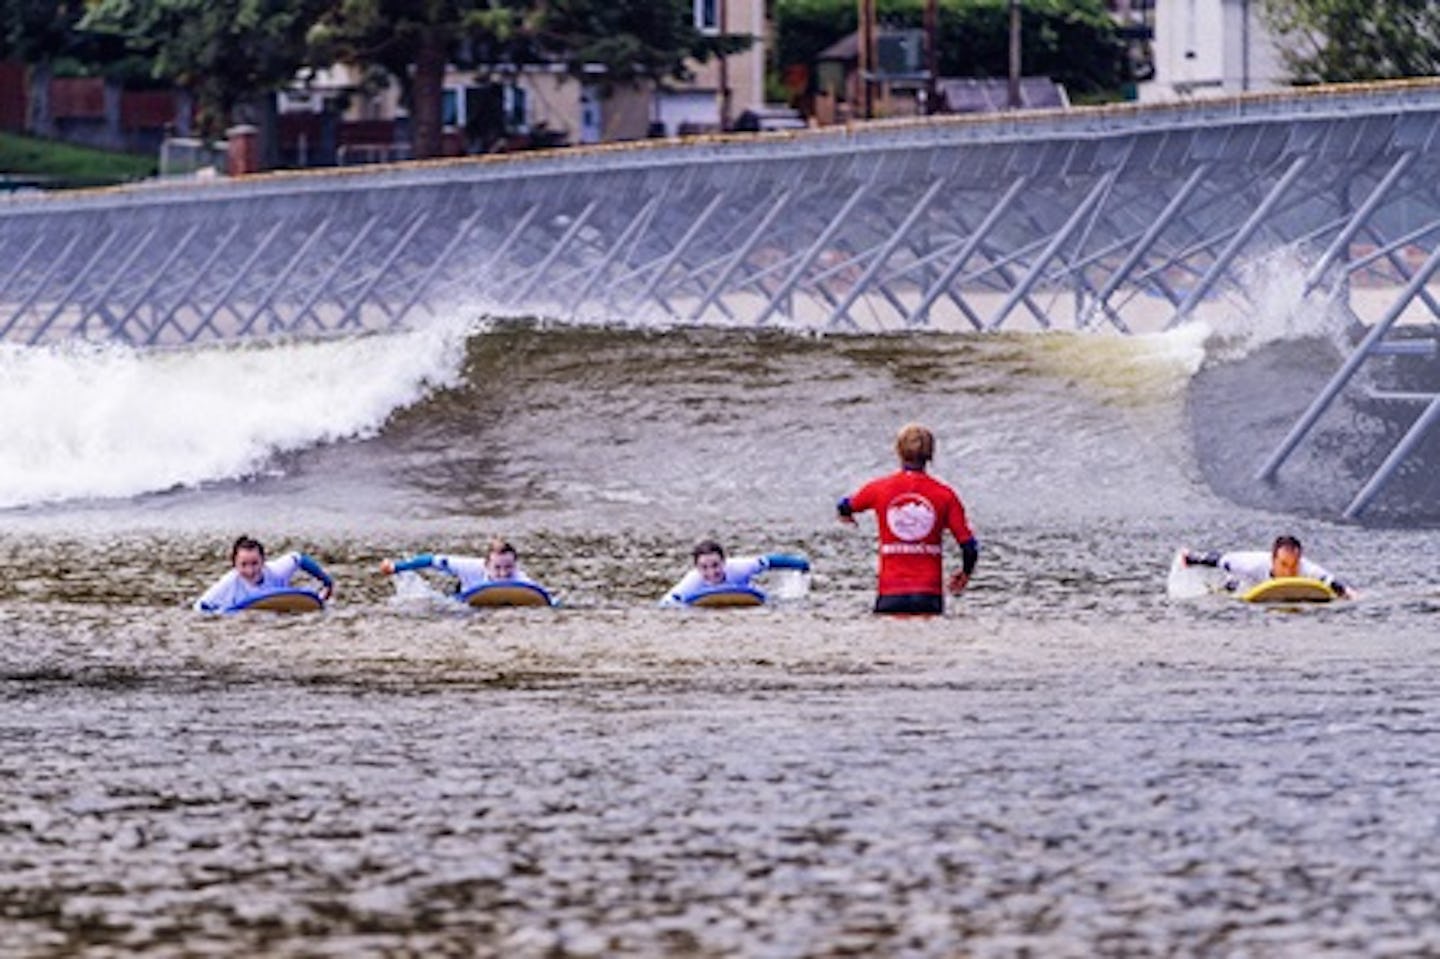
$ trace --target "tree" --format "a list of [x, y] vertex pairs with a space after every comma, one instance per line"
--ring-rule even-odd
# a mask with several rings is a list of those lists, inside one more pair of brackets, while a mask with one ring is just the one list
[[488, 33], [491, 38], [503, 42], [519, 27], [521, 9], [497, 0], [338, 0], [311, 27], [307, 36], [315, 63], [347, 62], [362, 66], [379, 66], [398, 79], [412, 118], [412, 139], [414, 155], [421, 158], [439, 155], [441, 146], [444, 67], [461, 53], [462, 43], [471, 33]]
[[1431, 0], [1263, 0], [1262, 17], [1279, 40], [1278, 51], [1296, 83], [1327, 83], [1428, 76], [1440, 73], [1440, 7]]
[[[1102, 0], [1023, 0], [1022, 31], [1022, 61], [1026, 74], [1049, 76], [1075, 94], [1096, 94], [1115, 91], [1131, 77], [1126, 47]], [[939, 0], [938, 69], [942, 76], [1006, 76], [1008, 72], [1008, 0]], [[777, 61], [781, 67], [812, 63], [820, 51], [856, 30], [858, 17], [855, 0], [776, 0]], [[882, 27], [920, 29], [926, 0], [877, 0], [877, 14]]]
[[338, 0], [309, 33], [316, 62], [344, 61], [360, 65], [379, 65], [399, 80], [413, 120], [413, 150], [418, 158], [440, 154], [444, 71], [447, 64], [480, 68], [542, 63], [559, 66], [575, 77], [583, 76], [604, 88], [641, 79], [683, 76], [687, 58], [702, 60], [721, 52], [733, 52], [748, 46], [748, 38], [702, 36], [695, 28], [689, 0]]
[[705, 36], [695, 28], [692, 0], [554, 0], [540, 6], [544, 9], [535, 22], [532, 53], [546, 62], [562, 62], [571, 75], [593, 77], [593, 66], [602, 67], [601, 86], [611, 86], [648, 79], [687, 79], [690, 62], [703, 62], [715, 56], [739, 52], [751, 46], [749, 36]]
[[[293, 84], [297, 70], [306, 62], [305, 31], [327, 5], [327, 0], [92, 0], [92, 7], [81, 25], [86, 31], [122, 37], [131, 51], [151, 57], [153, 75], [195, 95], [203, 133], [217, 135], [236, 119], [260, 120], [268, 109], [262, 97]], [[252, 111], [249, 116], [236, 117], [242, 108]]]
[[54, 74], [54, 61], [71, 52], [76, 43], [76, 28], [84, 14], [84, 5], [78, 0], [8, 0], [0, 9], [0, 47], [30, 68], [29, 100], [27, 128], [38, 136], [53, 137], [56, 132], [50, 105], [50, 81]]

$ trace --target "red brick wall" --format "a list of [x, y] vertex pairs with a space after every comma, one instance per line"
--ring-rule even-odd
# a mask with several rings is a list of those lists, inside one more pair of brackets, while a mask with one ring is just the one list
[[[56, 78], [51, 81], [52, 113], [57, 120], [97, 121], [104, 119], [104, 80], [99, 78]], [[178, 98], [172, 91], [159, 90], [155, 91], [126, 91], [121, 94], [120, 109], [121, 128], [126, 131], [158, 131], [175, 122]], [[0, 130], [22, 133], [26, 131], [28, 112], [27, 71], [24, 65], [13, 62], [0, 62]]]
[[12, 132], [23, 132], [26, 124], [27, 98], [26, 71], [22, 64], [11, 62], [0, 62], [0, 129]]
[[100, 78], [57, 78], [51, 81], [52, 114], [57, 119], [98, 119], [104, 117], [104, 81]]
[[254, 174], [260, 172], [262, 168], [258, 130], [253, 126], [239, 125], [226, 130], [228, 145], [227, 170], [230, 176], [241, 176]]
[[395, 123], [391, 120], [348, 121], [341, 125], [338, 136], [340, 145], [371, 145], [392, 143], [395, 135]]
[[128, 130], [162, 128], [174, 122], [177, 106], [175, 96], [168, 91], [125, 91], [121, 98], [121, 124], [123, 129]]
[[278, 131], [281, 148], [285, 150], [296, 150], [301, 135], [305, 137], [310, 150], [316, 150], [321, 142], [323, 131], [321, 115], [316, 113], [281, 113], [278, 118]]

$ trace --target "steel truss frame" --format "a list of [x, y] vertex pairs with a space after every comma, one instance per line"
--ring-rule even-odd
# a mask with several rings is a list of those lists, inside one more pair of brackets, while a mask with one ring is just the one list
[[[589, 321], [757, 325], [842, 331], [1111, 329], [1122, 333], [1159, 330], [1251, 306], [1246, 271], [1281, 250], [1309, 263], [1302, 299], [1336, 309], [1367, 332], [1256, 476], [1271, 479], [1368, 359], [1434, 349], [1440, 337], [1440, 302], [1433, 287], [1440, 268], [1440, 83], [1413, 83], [1195, 103], [1181, 107], [1089, 111], [877, 126], [860, 130], [565, 153], [511, 161], [383, 168], [368, 174], [275, 176], [208, 186], [164, 187], [0, 203], [0, 342], [40, 345], [73, 339], [168, 347], [252, 338], [392, 330], [455, 309]], [[1345, 512], [1358, 517], [1440, 418], [1439, 390], [1404, 396], [1424, 409]]]

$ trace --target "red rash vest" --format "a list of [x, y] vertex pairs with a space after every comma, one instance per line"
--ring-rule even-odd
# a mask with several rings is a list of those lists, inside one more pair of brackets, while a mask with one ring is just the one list
[[848, 499], [854, 513], [875, 509], [879, 525], [880, 555], [877, 591], [879, 595], [938, 594], [943, 593], [943, 565], [942, 534], [947, 528], [962, 544], [975, 538], [967, 522], [964, 507], [954, 490], [921, 470], [903, 470], [872, 481]]

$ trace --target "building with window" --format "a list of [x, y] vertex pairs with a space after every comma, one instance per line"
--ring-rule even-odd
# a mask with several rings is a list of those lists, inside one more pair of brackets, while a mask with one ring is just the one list
[[655, 93], [653, 118], [654, 132], [674, 135], [730, 129], [740, 115], [748, 111], [761, 111], [765, 106], [765, 66], [770, 27], [766, 0], [694, 0], [695, 26], [708, 35], [742, 35], [752, 38], [750, 49], [723, 58], [690, 65], [692, 77], [683, 83], [667, 79]]
[[[720, 60], [691, 64], [691, 77], [683, 81], [643, 82], [605, 87], [600, 67], [595, 68], [594, 83], [573, 75], [559, 65], [498, 66], [485, 70], [446, 69], [442, 110], [445, 154], [456, 155], [640, 139], [650, 136], [711, 132], [731, 128], [742, 115], [764, 113], [765, 57], [769, 25], [766, 0], [692, 0], [696, 27], [708, 35], [737, 34], [752, 38], [751, 48]], [[287, 167], [407, 159], [410, 155], [410, 123], [396, 83], [368, 88], [355, 68], [339, 65], [313, 73], [279, 96], [279, 162]]]
[[[532, 65], [491, 71], [447, 69], [442, 99], [443, 153], [449, 155], [496, 152], [640, 138], [647, 135], [654, 95], [653, 86], [621, 87], [602, 98], [597, 86], [569, 75], [559, 66]], [[410, 119], [395, 82], [377, 88], [365, 86], [355, 68], [339, 65], [315, 72], [291, 90], [279, 94], [279, 163], [289, 167], [403, 160], [411, 157]]]

